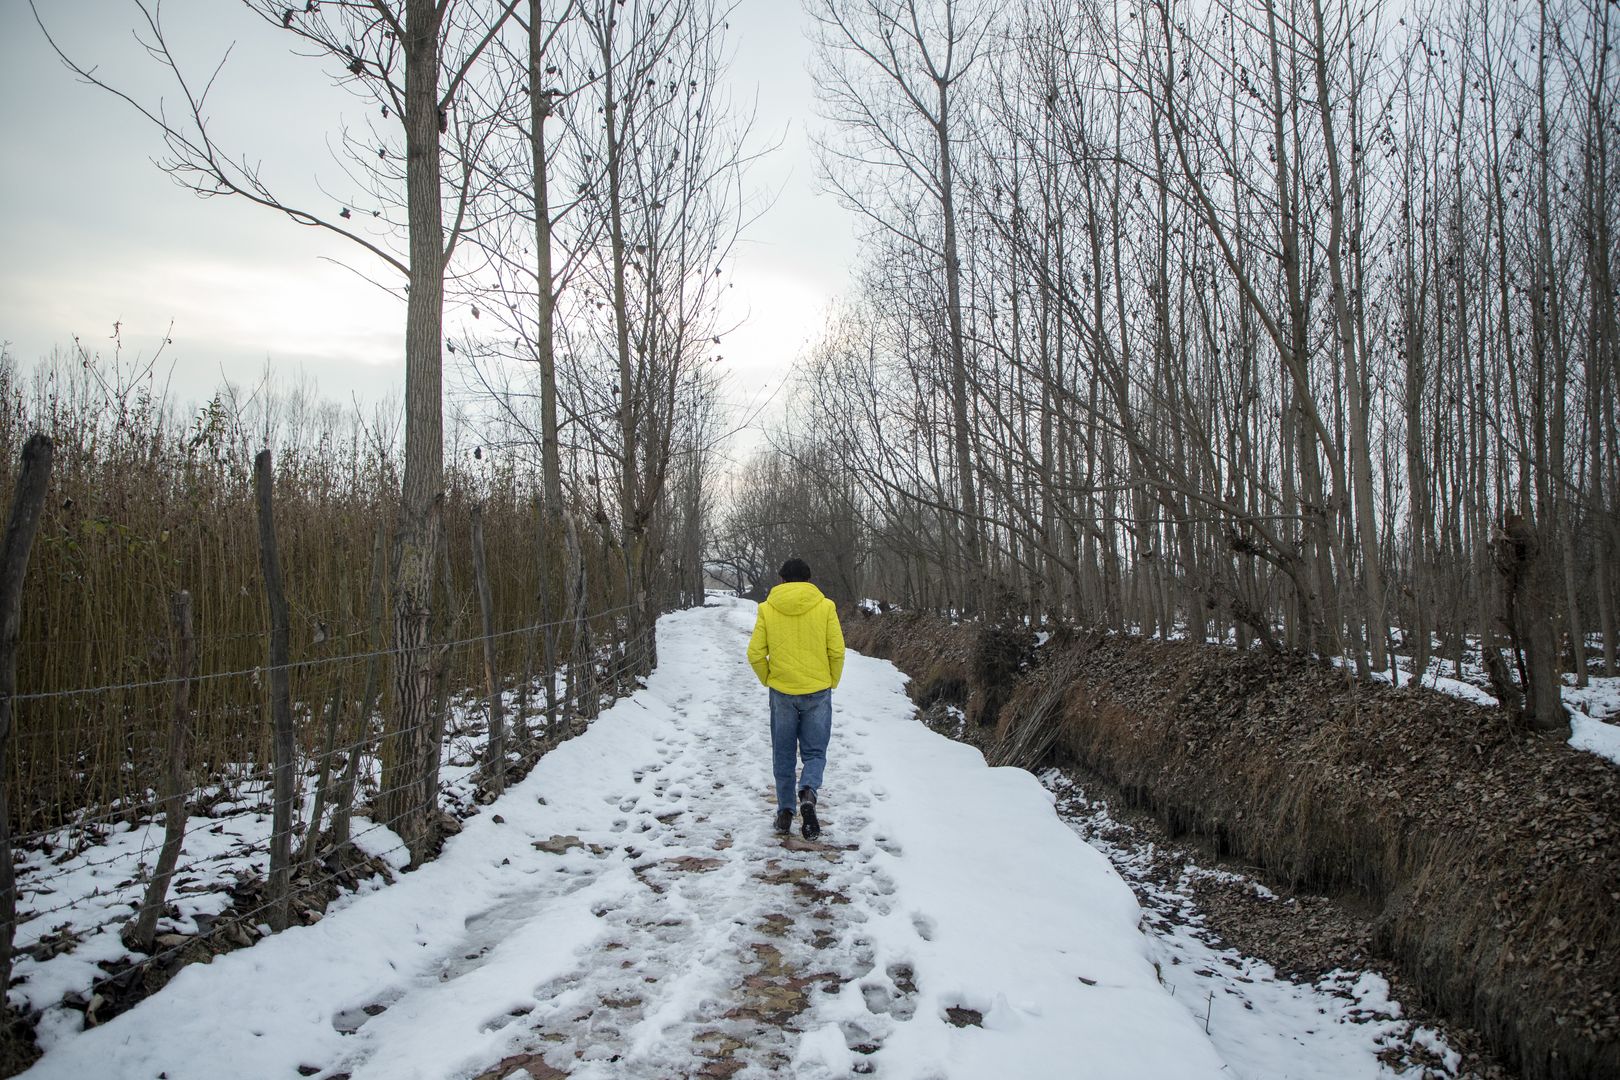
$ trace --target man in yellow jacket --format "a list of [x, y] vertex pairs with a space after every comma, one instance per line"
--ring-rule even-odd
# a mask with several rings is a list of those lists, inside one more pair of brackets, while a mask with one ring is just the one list
[[[811, 568], [801, 559], [790, 558], [779, 571], [784, 582], [774, 587], [759, 608], [746, 656], [762, 684], [769, 688], [773, 763], [778, 809], [775, 820], [776, 833], [789, 833], [795, 809], [795, 790], [802, 815], [803, 837], [813, 839], [821, 833], [815, 806], [824, 771], [832, 721], [831, 692], [838, 684], [843, 669], [845, 646], [834, 603], [810, 582]], [[795, 785], [796, 759], [802, 758], [803, 769]]]

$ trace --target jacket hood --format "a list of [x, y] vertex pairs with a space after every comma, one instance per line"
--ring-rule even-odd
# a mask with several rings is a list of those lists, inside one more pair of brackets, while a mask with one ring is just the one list
[[768, 595], [765, 602], [784, 615], [797, 616], [808, 612], [825, 598], [815, 585], [809, 582], [785, 582], [774, 587]]

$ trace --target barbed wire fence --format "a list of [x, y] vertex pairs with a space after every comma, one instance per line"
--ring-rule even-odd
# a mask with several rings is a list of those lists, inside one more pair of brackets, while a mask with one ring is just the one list
[[[27, 855], [21, 877], [0, 882], [0, 905], [11, 914], [0, 962], [10, 969], [12, 936], [21, 928], [30, 953], [38, 960], [113, 928], [144, 955], [106, 977], [127, 991], [207, 938], [206, 953], [252, 943], [268, 914], [285, 911], [289, 895], [255, 885], [272, 878], [275, 833], [262, 828], [275, 769], [259, 719], [271, 677], [304, 677], [326, 669], [330, 688], [308, 681], [297, 699], [301, 750], [295, 750], [296, 804], [304, 841], [287, 873], [306, 913], [317, 911], [346, 885], [390, 874], [400, 852], [421, 855], [395, 828], [424, 812], [441, 817], [448, 799], [459, 817], [473, 812], [492, 765], [488, 745], [492, 711], [512, 717], [514, 738], [499, 742], [498, 788], [510, 763], [524, 768], [637, 683], [638, 648], [628, 640], [630, 606], [619, 604], [582, 614], [430, 643], [442, 688], [427, 718], [405, 728], [384, 724], [376, 697], [377, 665], [398, 651], [380, 647], [269, 664], [21, 693], [5, 687], [5, 712], [51, 709], [42, 725], [9, 725], [13, 764], [27, 768], [41, 759], [77, 767], [81, 778], [109, 768], [139, 777], [138, 761], [161, 758], [151, 719], [164, 690], [183, 700], [193, 687], [219, 687], [208, 708], [241, 725], [240, 756], [169, 765], [207, 778], [189, 785], [138, 782], [99, 800], [72, 801], [59, 766], [21, 808], [51, 822], [9, 837]], [[363, 812], [359, 788], [378, 796], [390, 742], [407, 742], [429, 728], [434, 742], [433, 794], [387, 819]], [[233, 901], [195, 934], [151, 935], [157, 920], [179, 914], [168, 901], [169, 882], [203, 879], [227, 866], [238, 866], [237, 887], [215, 882]], [[456, 654], [482, 648], [487, 662], [496, 643], [522, 638], [523, 673], [480, 690], [471, 669], [454, 684], [465, 689], [453, 702], [448, 669]], [[365, 664], [369, 693], [346, 741], [334, 738], [343, 690]], [[195, 813], [204, 814], [210, 830], [238, 837], [223, 849], [185, 855], [180, 842]], [[140, 848], [84, 857], [122, 825], [143, 830]], [[536, 674], [532, 664], [538, 635], [546, 636], [545, 657], [570, 657]], [[151, 865], [159, 836], [181, 854], [162, 871]], [[84, 875], [115, 868], [119, 884], [84, 889]], [[94, 718], [119, 722], [95, 742], [84, 736]], [[159, 828], [159, 813], [180, 805], [180, 837], [172, 820]], [[491, 695], [517, 697], [517, 708], [491, 709]], [[329, 636], [335, 644], [366, 634], [366, 630]], [[322, 708], [330, 694], [325, 739], [321, 740]], [[63, 707], [84, 722], [62, 724]], [[159, 889], [147, 891], [153, 873], [162, 875]], [[573, 648], [562, 649], [561, 636], [573, 636]], [[139, 919], [148, 933], [130, 934]], [[470, 717], [471, 724], [452, 724], [452, 717]], [[87, 987], [81, 1003], [98, 997]]]
[[[13, 695], [12, 701], [25, 711], [30, 704], [97, 696], [107, 696], [235, 679], [246, 681], [259, 697], [266, 674], [277, 669], [300, 673], [387, 658], [395, 651], [387, 648], [300, 659], [281, 665], [268, 665], [199, 674], [189, 678], [171, 676], [128, 682]], [[100, 809], [86, 807], [52, 824], [12, 835], [15, 843], [23, 845], [70, 833], [92, 831], [95, 826], [125, 821], [161, 807], [164, 798], [151, 793], [151, 784], [143, 784], [139, 797], [108, 799]], [[270, 772], [235, 773], [244, 760], [250, 761], [256, 756], [249, 751], [235, 761], [215, 763], [209, 783], [186, 790], [189, 799], [211, 788], [226, 790], [233, 786], [270, 778]], [[422, 729], [420, 724], [359, 737], [351, 742], [318, 749], [321, 756], [345, 755], [358, 746], [382, 746]], [[488, 638], [507, 639], [575, 628], [577, 620], [571, 618], [542, 621], [493, 633]], [[16, 730], [12, 734], [13, 743], [25, 749], [30, 741], [59, 743], [63, 732], [49, 728]], [[439, 652], [453, 652], [485, 644], [486, 635], [475, 635], [432, 644]], [[623, 615], [629, 608], [623, 604], [591, 612], [586, 618], [594, 626]], [[325, 688], [315, 688], [315, 694], [305, 694], [304, 729], [313, 729], [318, 721], [314, 700]], [[548, 701], [545, 712], [567, 711], [578, 703]], [[614, 658], [624, 652], [615, 632], [609, 634], [609, 650]], [[624, 673], [616, 667], [597, 679], [623, 680]], [[137, 703], [125, 702], [120, 707], [131, 711]], [[257, 708], [258, 702], [250, 700], [245, 709]], [[360, 722], [377, 724], [375, 715]]]
[[[560, 597], [548, 596], [545, 557], [537, 563], [539, 594], [508, 592], [507, 618], [518, 612], [523, 624], [497, 631], [478, 507], [472, 513], [479, 620], [472, 621], [472, 589], [455, 589], [448, 545], [440, 549], [438, 635], [412, 648], [384, 647], [385, 518], [376, 525], [367, 615], [346, 601], [347, 568], [319, 594], [290, 606], [282, 585], [269, 450], [259, 453], [254, 469], [260, 563], [268, 627], [243, 634], [241, 618], [201, 636], [213, 668], [199, 673], [190, 593], [170, 592], [169, 620], [73, 622], [71, 632], [52, 639], [57, 607], [30, 609], [29, 635], [21, 634], [22, 586], [51, 468], [52, 441], [41, 435], [28, 440], [0, 553], [0, 987], [9, 987], [16, 940], [40, 964], [92, 937], [117, 933], [125, 948], [81, 1001], [91, 1022], [102, 989], [127, 1006], [164, 981], [169, 966], [240, 946], [320, 912], [342, 890], [433, 858], [440, 840], [504, 788], [509, 769], [523, 770], [597, 716], [603, 704], [631, 692], [650, 666], [652, 622], [619, 591], [608, 541], [596, 556], [608, 565], [587, 574], [583, 555]], [[403, 724], [383, 673], [388, 658], [431, 674], [429, 707]], [[297, 659], [290, 655], [290, 623], [295, 616], [313, 627]], [[19, 644], [34, 650], [18, 687]], [[152, 596], [154, 584], [130, 579], [129, 586]], [[202, 904], [180, 902], [179, 893], [208, 896]], [[245, 579], [229, 601], [250, 595]], [[67, 997], [31, 1006], [74, 1005]]]
[[[150, 797], [78, 816], [66, 824], [15, 835], [12, 842], [21, 849], [65, 848], [46, 871], [25, 872], [0, 895], [17, 903], [17, 928], [28, 928], [29, 950], [47, 953], [113, 928], [127, 936], [146, 903], [140, 899], [162, 831], [153, 819], [172, 795]], [[425, 723], [411, 728], [386, 728], [377, 714], [362, 719], [366, 729], [359, 737], [301, 755], [299, 802], [308, 812], [310, 766], [314, 759], [370, 760], [373, 767], [356, 769], [374, 804], [381, 802], [380, 763], [390, 741], [405, 739], [427, 725], [443, 734], [439, 760], [455, 767], [452, 775], [438, 777], [428, 805], [439, 814], [450, 800], [456, 817], [474, 813], [488, 760], [479, 745], [478, 704], [489, 697], [470, 690], [454, 702], [446, 698]], [[363, 826], [341, 837], [330, 836], [330, 825], [343, 808], [331, 804], [320, 819], [305, 819], [300, 826], [310, 855], [291, 868], [296, 892], [311, 912], [323, 907], [342, 887], [390, 874], [399, 853], [410, 853], [410, 842], [393, 830], [416, 809], [382, 818], [362, 814]], [[591, 709], [570, 700], [507, 713], [525, 734], [507, 741], [506, 761], [521, 768], [578, 730], [579, 719], [635, 687], [635, 653], [621, 637], [629, 605], [617, 605], [588, 614], [591, 624], [612, 626], [578, 685], [596, 698]], [[272, 895], [256, 901], [256, 889], [238, 882], [231, 906], [198, 935], [162, 935], [163, 944], [102, 980], [130, 992], [150, 970], [167, 967], [207, 936], [211, 951], [248, 944], [260, 937], [264, 916], [283, 900]], [[235, 763], [180, 793], [187, 820], [208, 821], [212, 832], [265, 815], [274, 766]], [[184, 858], [170, 871], [170, 881], [207, 875], [225, 865], [248, 864], [255, 882], [266, 879], [272, 836], [262, 828], [251, 828], [226, 850]], [[191, 681], [180, 676], [13, 696], [17, 704], [179, 686]], [[73, 894], [50, 906], [29, 906], [30, 899], [56, 895], [59, 885], [88, 871], [118, 866], [120, 884]], [[137, 825], [147, 819], [141, 848], [101, 857], [79, 858], [115, 824]], [[560, 631], [577, 625], [577, 619], [557, 619], [434, 644], [446, 651], [484, 646], [488, 639]], [[337, 656], [315, 657], [282, 664], [289, 672], [377, 660], [392, 656], [393, 649], [368, 649]], [[563, 667], [502, 689], [504, 695], [524, 697], [570, 673]], [[42, 929], [38, 922], [107, 900], [103, 916]], [[247, 677], [262, 681], [270, 665], [196, 675], [198, 682]], [[529, 721], [550, 712], [560, 721], [536, 737]], [[472, 726], [448, 728], [452, 716], [475, 717]], [[221, 803], [236, 808], [220, 815], [206, 810]], [[318, 723], [318, 707], [306, 714], [308, 724]]]

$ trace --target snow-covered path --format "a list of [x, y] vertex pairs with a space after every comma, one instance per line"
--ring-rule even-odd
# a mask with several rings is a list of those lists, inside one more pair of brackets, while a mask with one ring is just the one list
[[441, 858], [391, 887], [353, 900], [320, 922], [182, 972], [167, 989], [125, 1015], [54, 1048], [28, 1075], [42, 1077], [390, 1077], [664, 1078], [873, 1075], [898, 1080], [1078, 1077], [1199, 1079], [1224, 1068], [1200, 1024], [1158, 984], [1134, 897], [1109, 864], [1052, 813], [1052, 796], [1024, 771], [986, 768], [978, 752], [928, 731], [916, 718], [894, 667], [852, 654], [836, 702], [820, 845], [774, 837], [765, 696], [742, 657], [753, 605], [712, 599], [710, 607], [667, 616], [659, 625], [661, 666], [643, 691], [611, 708], [582, 736], [561, 746], [448, 844]]

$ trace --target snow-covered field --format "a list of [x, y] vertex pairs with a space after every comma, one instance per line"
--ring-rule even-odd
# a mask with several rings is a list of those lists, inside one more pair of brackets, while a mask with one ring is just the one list
[[[112, 969], [147, 959], [127, 948], [120, 935], [139, 907], [165, 835], [162, 817], [149, 817], [135, 823], [116, 821], [64, 827], [18, 847], [15, 872], [19, 898], [11, 1002], [18, 1009], [38, 1013], [36, 1040], [46, 1050], [83, 1029], [87, 1006], [94, 1010], [92, 987]], [[190, 804], [207, 806], [207, 813], [190, 816], [166, 907], [179, 916], [165, 914], [157, 923], [159, 953], [182, 947], [176, 937], [200, 934], [232, 906], [229, 890], [240, 880], [262, 879], [267, 874], [271, 831], [270, 782], [263, 771], [231, 770], [220, 781], [191, 795]], [[462, 701], [451, 705], [451, 729], [441, 766], [441, 804], [461, 815], [470, 811], [475, 797], [484, 735], [482, 702]], [[350, 825], [354, 847], [398, 870], [409, 861], [405, 843], [385, 825], [356, 814]], [[300, 820], [309, 820], [315, 798], [313, 777], [305, 776]], [[376, 790], [376, 761], [367, 759], [368, 774], [358, 778], [361, 791]], [[357, 884], [364, 895], [386, 884], [380, 874]], [[243, 932], [253, 937], [268, 931], [264, 924], [249, 919]]]
[[[852, 655], [838, 692], [819, 845], [773, 837], [765, 696], [742, 657], [754, 605], [713, 599], [709, 607], [668, 615], [659, 625], [661, 665], [644, 690], [612, 707], [583, 735], [561, 746], [447, 843], [442, 857], [387, 888], [354, 897], [321, 920], [181, 972], [165, 990], [101, 1027], [59, 1039], [28, 1077], [450, 1078], [887, 1077], [921, 1080], [1381, 1076], [1379, 1028], [1309, 995], [1254, 989], [1232, 1023], [1168, 973], [1163, 943], [1142, 933], [1143, 911], [1108, 859], [1058, 819], [1051, 794], [1024, 771], [987, 768], [978, 752], [927, 730], [904, 694], [904, 677], [889, 664]], [[1331, 1046], [1335, 1072], [1304, 1068], [1304, 1058]]]

